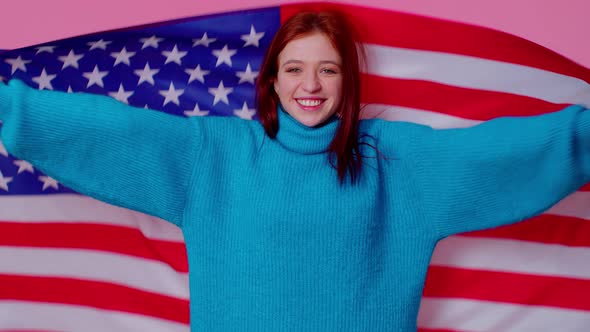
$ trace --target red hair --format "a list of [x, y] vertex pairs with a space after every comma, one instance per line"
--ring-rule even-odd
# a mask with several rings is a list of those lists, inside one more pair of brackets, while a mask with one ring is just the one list
[[351, 183], [355, 183], [358, 179], [362, 165], [362, 161], [359, 150], [358, 133], [360, 108], [360, 68], [359, 60], [364, 58], [364, 54], [357, 43], [356, 33], [351, 24], [342, 13], [334, 11], [324, 12], [307, 12], [296, 14], [286, 21], [277, 32], [268, 49], [258, 75], [256, 95], [256, 100], [259, 117], [267, 135], [271, 138], [275, 138], [279, 129], [277, 110], [279, 99], [272, 86], [278, 75], [278, 58], [280, 53], [289, 42], [299, 37], [318, 32], [323, 34], [331, 41], [332, 45], [339, 54], [343, 63], [342, 70], [342, 99], [336, 112], [341, 119], [337, 130], [328, 148], [330, 162], [337, 171], [338, 178], [342, 184], [348, 173]]

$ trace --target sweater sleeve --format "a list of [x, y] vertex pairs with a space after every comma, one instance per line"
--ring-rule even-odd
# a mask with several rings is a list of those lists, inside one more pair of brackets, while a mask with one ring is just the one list
[[199, 153], [200, 129], [199, 122], [154, 111], [131, 107], [108, 97], [90, 94], [70, 94], [62, 92], [34, 90], [20, 81], [13, 80], [7, 85], [0, 84], [0, 118], [2, 122], [1, 138], [7, 150], [15, 156], [28, 161], [40, 170], [77, 192], [117, 205], [147, 213], [180, 225], [187, 189], [192, 171], [192, 163]]
[[571, 106], [557, 112], [531, 117], [507, 117], [491, 120], [470, 128], [441, 130], [429, 130], [425, 140], [419, 142], [417, 167], [425, 201], [425, 212], [435, 224], [440, 237], [465, 232], [495, 227], [520, 221], [542, 213], [563, 198], [578, 189], [590, 180], [590, 111], [581, 106]]

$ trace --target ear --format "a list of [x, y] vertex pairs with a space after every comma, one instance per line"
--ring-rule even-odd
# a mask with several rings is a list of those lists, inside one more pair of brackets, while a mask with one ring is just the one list
[[273, 80], [273, 86], [275, 93], [278, 93], [279, 91], [279, 87], [277, 83], [277, 80]]

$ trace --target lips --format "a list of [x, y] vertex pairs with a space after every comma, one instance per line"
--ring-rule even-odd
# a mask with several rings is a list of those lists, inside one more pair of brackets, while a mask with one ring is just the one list
[[316, 98], [297, 98], [296, 101], [301, 108], [308, 110], [313, 110], [318, 108], [325, 100], [326, 99]]

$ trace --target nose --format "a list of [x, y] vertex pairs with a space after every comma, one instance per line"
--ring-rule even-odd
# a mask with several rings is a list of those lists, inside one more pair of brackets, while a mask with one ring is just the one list
[[306, 73], [302, 86], [304, 91], [309, 92], [316, 92], [320, 90], [321, 89], [321, 85], [317, 73], [311, 71]]

